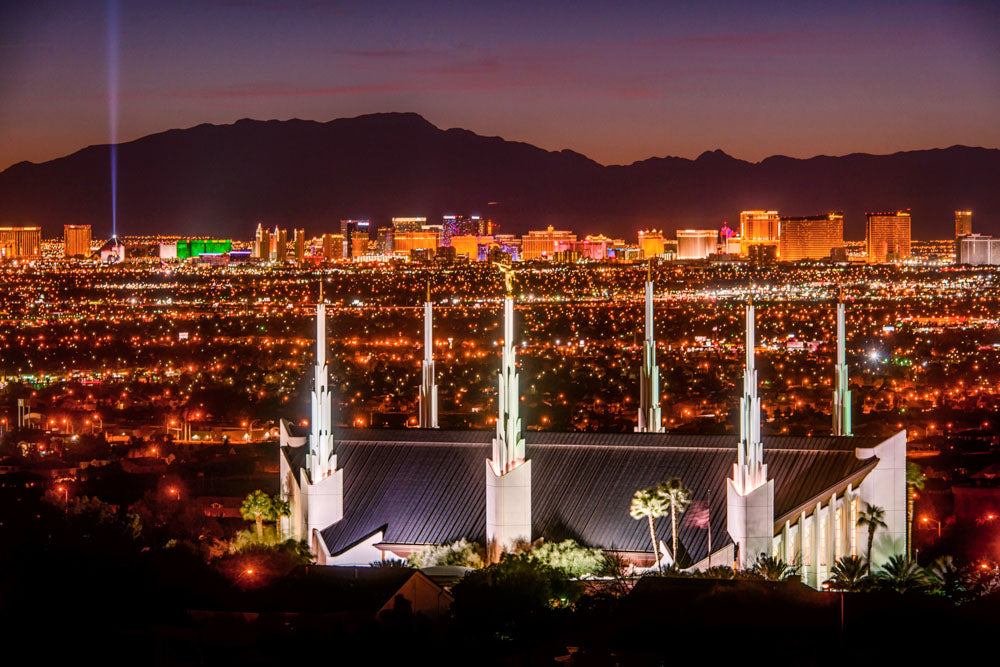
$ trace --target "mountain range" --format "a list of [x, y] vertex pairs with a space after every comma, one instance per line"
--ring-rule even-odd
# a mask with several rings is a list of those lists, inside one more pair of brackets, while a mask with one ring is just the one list
[[[960, 146], [882, 155], [856, 154], [799, 159], [776, 155], [755, 163], [732, 157], [719, 150], [707, 151], [694, 160], [676, 157], [653, 158], [626, 165], [603, 165], [571, 150], [553, 151], [461, 129], [442, 130], [415, 113], [384, 113], [321, 122], [301, 120], [273, 121], [242, 120], [230, 125], [204, 125], [158, 133], [118, 145], [118, 234], [156, 233], [250, 238], [259, 221], [267, 226], [304, 227], [309, 235], [338, 230], [341, 218], [371, 218], [374, 227], [388, 225], [391, 216], [426, 216], [431, 222], [448, 213], [489, 215], [506, 232], [521, 233], [551, 225], [581, 233], [602, 232], [615, 237], [634, 238], [637, 229], [718, 228], [725, 220], [735, 229], [741, 209], [776, 209], [783, 215], [809, 215], [843, 210], [847, 239], [864, 237], [864, 211], [912, 209], [914, 238], [951, 238], [955, 209], [973, 209], [974, 231], [1000, 234], [1000, 150]], [[0, 173], [0, 224], [40, 224], [46, 237], [60, 236], [63, 223], [93, 224], [95, 237], [111, 235], [110, 145], [95, 145], [44, 163], [21, 162]]]

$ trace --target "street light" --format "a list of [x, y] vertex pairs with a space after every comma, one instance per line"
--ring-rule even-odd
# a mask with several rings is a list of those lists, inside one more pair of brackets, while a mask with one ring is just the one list
[[932, 522], [936, 524], [938, 537], [941, 537], [941, 522], [938, 520], [926, 516], [922, 517], [922, 522], [929, 527], [929, 524]]

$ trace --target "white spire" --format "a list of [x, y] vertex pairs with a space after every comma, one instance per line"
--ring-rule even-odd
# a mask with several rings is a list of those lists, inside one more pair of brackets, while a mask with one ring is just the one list
[[833, 395], [833, 426], [832, 433], [836, 436], [852, 436], [851, 413], [851, 392], [849, 388], [845, 346], [845, 305], [842, 300], [838, 300], [837, 309], [837, 361], [835, 367], [835, 387]]
[[654, 288], [651, 273], [648, 273], [645, 285], [645, 336], [643, 350], [643, 360], [640, 378], [640, 399], [639, 403], [637, 432], [664, 432], [659, 403], [659, 371], [656, 359], [656, 342], [654, 336], [654, 318], [653, 295]]
[[486, 483], [486, 527], [487, 553], [491, 563], [499, 560], [501, 552], [510, 551], [522, 542], [530, 542], [532, 533], [531, 461], [526, 459], [525, 441], [522, 437], [519, 404], [518, 375], [516, 370], [513, 331], [513, 268], [501, 265], [505, 277], [506, 293], [504, 304], [504, 333], [501, 368], [499, 375], [498, 416], [496, 435], [492, 442], [492, 460], [485, 461]]
[[757, 373], [755, 367], [755, 310], [751, 299], [746, 310], [746, 366], [744, 376], [744, 392], [740, 402], [740, 439], [738, 447], [738, 459], [734, 467], [733, 483], [739, 493], [746, 494], [767, 482], [767, 467], [763, 462], [763, 447], [760, 435], [761, 419], [760, 400], [757, 394]]
[[320, 300], [317, 305], [316, 332], [316, 362], [314, 368], [314, 386], [311, 399], [311, 429], [309, 439], [309, 450], [310, 458], [309, 467], [312, 480], [315, 482], [327, 476], [336, 469], [336, 460], [332, 430], [332, 396], [328, 384], [326, 324], [325, 305], [320, 284]]
[[525, 442], [521, 434], [521, 420], [519, 416], [519, 380], [515, 360], [515, 352], [513, 334], [513, 314], [512, 273], [509, 269], [505, 272], [507, 289], [504, 301], [504, 324], [501, 368], [499, 373], [498, 414], [496, 436], [493, 440], [493, 466], [497, 473], [501, 475], [510, 470], [525, 459]]
[[435, 383], [435, 366], [433, 356], [433, 338], [432, 305], [430, 297], [430, 284], [427, 288], [427, 296], [424, 306], [424, 356], [422, 364], [422, 380], [419, 395], [419, 428], [438, 428], [438, 389]]

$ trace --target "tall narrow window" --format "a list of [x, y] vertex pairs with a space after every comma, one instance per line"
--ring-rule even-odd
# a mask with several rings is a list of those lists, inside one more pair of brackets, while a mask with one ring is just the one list
[[856, 497], [851, 499], [850, 508], [850, 528], [849, 532], [850, 540], [850, 552], [851, 556], [856, 556], [856, 537], [857, 531], [856, 529], [858, 517], [858, 500]]

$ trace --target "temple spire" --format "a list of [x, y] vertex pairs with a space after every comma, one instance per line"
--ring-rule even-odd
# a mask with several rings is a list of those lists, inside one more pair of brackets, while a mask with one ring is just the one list
[[419, 428], [438, 428], [438, 389], [435, 383], [435, 367], [433, 355], [433, 338], [432, 305], [430, 295], [430, 283], [428, 280], [424, 310], [424, 355], [422, 363], [422, 379], [419, 396]]
[[531, 516], [531, 461], [526, 459], [526, 451], [519, 414], [520, 399], [515, 356], [513, 317], [513, 268], [501, 265], [505, 286], [502, 360], [499, 374], [498, 413], [495, 437], [492, 442], [492, 459], [486, 461], [486, 533], [488, 554], [490, 561], [497, 561], [501, 552], [513, 550], [519, 543], [530, 542], [532, 529]]
[[650, 266], [647, 270], [645, 286], [645, 334], [643, 348], [643, 358], [640, 377], [640, 397], [638, 413], [638, 424], [635, 429], [638, 432], [663, 432], [661, 413], [659, 402], [659, 371], [656, 359], [656, 342], [654, 336], [654, 311], [653, 300], [654, 286]]
[[774, 524], [774, 481], [768, 479], [767, 465], [763, 463], [763, 446], [760, 435], [761, 423], [760, 399], [757, 395], [757, 373], [755, 367], [755, 311], [751, 295], [746, 310], [746, 367], [744, 377], [744, 391], [740, 403], [740, 438], [732, 479], [727, 480], [727, 529], [732, 540], [737, 545], [735, 564], [736, 569], [750, 568], [760, 555], [771, 555], [773, 550]]
[[314, 384], [311, 400], [311, 416], [309, 441], [310, 473], [314, 482], [327, 476], [336, 469], [336, 460], [332, 430], [332, 397], [328, 381], [326, 325], [325, 304], [323, 300], [321, 282], [319, 300], [317, 304], [316, 329], [316, 361], [314, 367]]
[[832, 433], [836, 436], [852, 436], [851, 394], [848, 378], [848, 370], [846, 362], [845, 307], [842, 296], [838, 298], [836, 329], [837, 343], [835, 373], [835, 386], [833, 394], [833, 424]]
[[493, 464], [499, 475], [514, 467], [525, 459], [525, 444], [522, 434], [519, 412], [519, 380], [515, 360], [516, 353], [513, 336], [513, 320], [514, 316], [513, 299], [513, 271], [510, 267], [500, 266], [504, 273], [505, 289], [503, 327], [503, 342], [501, 364], [499, 375], [498, 414], [496, 436], [493, 441]]
[[744, 377], [744, 391], [740, 403], [740, 437], [737, 456], [738, 460], [734, 467], [734, 484], [739, 492], [748, 493], [767, 481], [766, 466], [763, 462], [763, 447], [760, 435], [761, 423], [760, 399], [757, 395], [757, 373], [755, 367], [755, 310], [751, 296], [746, 308], [746, 363]]

